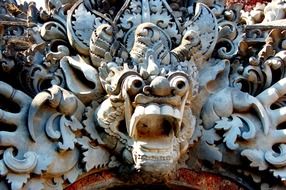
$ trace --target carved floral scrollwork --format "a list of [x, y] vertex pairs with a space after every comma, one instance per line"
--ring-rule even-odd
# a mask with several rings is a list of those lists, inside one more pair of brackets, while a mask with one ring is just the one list
[[[198, 171], [206, 171], [243, 180], [252, 177], [254, 187], [285, 188], [286, 171], [285, 112], [286, 99], [285, 58], [285, 2], [275, 0], [266, 5], [258, 5], [250, 12], [241, 11], [241, 5], [225, 6], [223, 1], [128, 0], [124, 2], [109, 0], [99, 1], [85, 0], [61, 1], [47, 0], [44, 9], [37, 9], [34, 3], [19, 5], [6, 1], [0, 2], [0, 161], [0, 188], [21, 189], [64, 189], [77, 180], [104, 170], [110, 171], [116, 179], [112, 184], [93, 184], [92, 188], [109, 188], [124, 183], [131, 185], [167, 183], [178, 178], [171, 172], [176, 169], [185, 168]], [[117, 174], [124, 173], [124, 177]]]

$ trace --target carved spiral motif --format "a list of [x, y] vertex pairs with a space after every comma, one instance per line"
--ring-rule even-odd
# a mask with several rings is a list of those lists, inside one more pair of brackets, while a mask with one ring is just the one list
[[180, 186], [187, 175], [173, 171], [193, 170], [203, 175], [207, 170], [213, 174], [224, 174], [237, 180], [252, 177], [255, 188], [285, 189], [286, 171], [286, 144], [285, 140], [286, 106], [286, 88], [285, 69], [286, 53], [285, 2], [274, 0], [267, 4], [259, 4], [249, 12], [241, 11], [242, 5], [225, 6], [224, 1], [132, 0], [121, 1], [109, 0], [46, 0], [45, 8], [39, 10], [34, 3], [17, 5], [10, 1], [0, 1], [0, 189], [52, 189], [78, 188], [71, 183], [92, 175], [95, 179], [92, 188], [104, 188], [97, 178], [105, 178], [106, 188], [115, 187], [123, 181], [128, 185], [171, 183]]

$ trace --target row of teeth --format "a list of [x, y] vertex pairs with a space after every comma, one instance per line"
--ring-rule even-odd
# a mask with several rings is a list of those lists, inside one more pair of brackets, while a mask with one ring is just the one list
[[163, 148], [157, 149], [152, 149], [146, 148], [141, 146], [140, 149], [142, 151], [150, 152], [157, 153], [163, 153], [167, 152], [172, 151], [173, 147], [171, 146], [172, 147], [161, 149]]
[[164, 105], [154, 104], [150, 104], [146, 106], [145, 107], [140, 105], [136, 107], [135, 112], [134, 110], [134, 114], [135, 116], [146, 115], [152, 115], [150, 114], [159, 115], [164, 115], [173, 117], [177, 119], [181, 119], [182, 117], [182, 115], [179, 109], [173, 107], [169, 105], [163, 104]]
[[173, 107], [169, 105], [163, 104], [158, 105], [160, 104], [151, 103], [153, 104], [149, 104], [146, 106], [145, 107], [141, 105], [136, 106], [134, 113], [131, 118], [130, 123], [129, 135], [132, 136], [133, 136], [135, 129], [136, 123], [135, 123], [138, 118], [138, 117], [146, 115], [159, 115], [168, 116], [181, 120], [182, 116], [182, 114], [179, 109]]
[[140, 155], [135, 155], [136, 159], [139, 160], [152, 160], [156, 161], [165, 160], [171, 160], [172, 157], [170, 156], [154, 156]]

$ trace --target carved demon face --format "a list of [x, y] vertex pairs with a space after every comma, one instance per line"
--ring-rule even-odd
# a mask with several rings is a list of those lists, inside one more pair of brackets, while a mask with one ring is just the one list
[[[169, 170], [174, 164], [173, 162], [178, 159], [182, 150], [181, 149], [179, 139], [183, 130], [182, 127], [187, 127], [182, 124], [185, 106], [189, 92], [190, 81], [189, 80], [185, 73], [176, 72], [167, 77], [157, 76], [148, 83], [138, 76], [128, 80], [128, 94], [132, 105], [131, 109], [130, 122], [127, 121], [127, 129], [129, 137], [133, 139], [133, 144], [132, 155], [136, 168], [146, 171], [153, 171], [157, 169], [160, 171], [165, 170]], [[135, 91], [139, 92], [136, 94], [131, 94]]]
[[105, 129], [102, 138], [104, 142], [123, 156], [123, 158], [133, 164], [138, 170], [157, 172], [166, 172], [171, 170], [176, 164], [176, 162], [188, 146], [188, 141], [191, 137], [193, 133], [195, 122], [190, 106], [190, 99], [193, 95], [194, 90], [196, 69], [194, 65], [187, 61], [179, 63], [170, 50], [170, 42], [168, 38], [160, 28], [153, 24], [149, 23], [145, 23], [138, 26], [134, 34], [135, 38], [134, 43], [129, 53], [131, 60], [129, 64], [125, 63], [121, 65], [115, 62], [110, 62], [101, 67], [101, 71], [109, 74], [103, 79], [103, 84], [110, 94], [109, 98], [102, 103], [97, 110], [96, 115], [97, 121], [100, 127]]

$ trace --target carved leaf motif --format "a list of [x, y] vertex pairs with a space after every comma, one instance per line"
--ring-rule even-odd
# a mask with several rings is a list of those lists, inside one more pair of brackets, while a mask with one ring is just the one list
[[223, 117], [222, 120], [216, 122], [215, 129], [222, 129], [225, 131], [226, 131], [223, 136], [224, 138], [223, 140], [226, 144], [229, 149], [234, 150], [238, 148], [239, 146], [236, 142], [238, 136], [241, 136], [241, 132], [240, 128], [243, 127], [243, 123], [242, 122], [238, 117], [234, 116], [233, 115], [231, 120], [228, 118]]
[[163, 30], [167, 32], [171, 39], [176, 39], [176, 40], [177, 45], [180, 41], [182, 37], [181, 33], [180, 35], [178, 29], [175, 23], [170, 22], [168, 25], [168, 27], [167, 27]]
[[28, 182], [27, 181], [30, 177], [30, 175], [28, 174], [21, 174], [9, 173], [6, 177], [9, 183], [11, 183], [11, 189], [14, 190], [18, 190], [22, 188], [24, 184], [24, 183]]
[[286, 179], [286, 167], [281, 167], [283, 168], [274, 169], [270, 170], [273, 171], [273, 175], [278, 178], [281, 178], [284, 182]]
[[201, 124], [200, 124], [196, 126], [191, 139], [190, 140], [189, 144], [190, 142], [190, 146], [191, 145], [199, 141], [199, 139], [202, 135], [202, 130], [203, 128]]
[[84, 153], [85, 159], [84, 157], [84, 162], [86, 162], [86, 167], [85, 167], [87, 171], [91, 170], [93, 168], [100, 168], [105, 166], [108, 164], [110, 155], [108, 151], [107, 151], [101, 147], [97, 146], [99, 147], [91, 147], [85, 152]]
[[79, 120], [74, 116], [71, 116], [70, 126], [73, 131], [77, 131], [78, 130], [83, 129], [83, 127]]
[[202, 135], [201, 140], [207, 142], [207, 143], [212, 145], [213, 144], [217, 141], [218, 141], [222, 138], [216, 133], [215, 129], [212, 128], [208, 130], [203, 130], [203, 137]]
[[48, 185], [53, 188], [50, 189], [62, 190], [63, 189], [62, 185], [64, 180], [63, 179], [62, 177], [55, 177], [54, 179], [53, 177], [52, 184], [50, 184]]
[[63, 39], [65, 40], [66, 38], [66, 32], [64, 27], [58, 23], [53, 21], [52, 21], [45, 23], [41, 28], [41, 37], [46, 40]]
[[162, 10], [163, 6], [162, 5], [162, 1], [156, 0], [151, 0], [150, 3], [150, 8], [152, 12], [159, 12], [159, 14]]
[[35, 180], [35, 178], [30, 180], [25, 185], [23, 188], [23, 190], [34, 190], [32, 189], [39, 190], [45, 190], [45, 187], [43, 183], [44, 183], [43, 180], [43, 179], [36, 178]]
[[219, 148], [214, 145], [211, 145], [204, 141], [200, 141], [198, 146], [199, 146], [198, 150], [197, 150], [199, 158], [203, 160], [207, 160], [211, 162], [211, 163], [215, 163], [215, 161], [217, 161], [221, 162], [223, 157], [222, 153], [219, 149]]
[[265, 153], [261, 150], [253, 149], [246, 149], [241, 152], [241, 155], [247, 157], [251, 162], [250, 166], [253, 167], [258, 167], [259, 170], [266, 170], [268, 168], [268, 164], [267, 164], [265, 159], [264, 157]]
[[70, 128], [71, 122], [68, 120], [63, 116], [62, 116], [60, 120], [60, 129], [62, 136], [63, 141], [58, 143], [60, 149], [65, 150], [70, 149], [74, 149], [74, 143], [76, 142], [75, 135], [71, 130]]
[[132, 2], [131, 0], [130, 7], [131, 11], [135, 13], [140, 13], [141, 11], [141, 6], [142, 8], [141, 2], [136, 0], [137, 1], [134, 0]]
[[[221, 138], [216, 132], [214, 128], [208, 129], [210, 130], [204, 130], [202, 127], [202, 132], [201, 130], [202, 135], [199, 142], [197, 146], [198, 146], [197, 150], [199, 158], [203, 160], [207, 160], [213, 163], [216, 161], [222, 161], [222, 153], [216, 145], [214, 144], [215, 142], [220, 140]], [[196, 128], [198, 128], [197, 126]]]
[[0, 173], [2, 176], [7, 175], [8, 171], [8, 169], [5, 165], [3, 160], [0, 160]]
[[258, 174], [251, 171], [244, 171], [244, 175], [249, 176], [251, 177], [254, 182], [259, 183], [261, 182], [261, 176], [257, 175]]
[[256, 133], [256, 129], [254, 123], [250, 121], [247, 117], [241, 117], [244, 121], [245, 122], [246, 122], [248, 127], [248, 131], [246, 131], [242, 132], [242, 137], [247, 140], [247, 139], [251, 139], [255, 137]]
[[64, 179], [66, 179], [71, 183], [75, 182], [77, 178], [81, 173], [81, 170], [76, 166], [74, 167], [68, 172], [64, 174]]
[[94, 168], [99, 168], [104, 167], [109, 163], [110, 159], [110, 154], [107, 150], [100, 146], [95, 146], [91, 145], [91, 142], [89, 138], [87, 137], [83, 137], [80, 139], [78, 139], [79, 144], [83, 147], [81, 148], [88, 150], [83, 153], [84, 157], [83, 161], [86, 163], [85, 167], [86, 171], [89, 171]]
[[95, 127], [95, 122], [93, 118], [94, 112], [93, 106], [94, 107], [96, 107], [98, 106], [97, 103], [94, 102], [92, 106], [92, 107], [87, 107], [84, 114], [85, 114], [86, 118], [87, 119], [83, 121], [83, 125], [85, 126], [84, 128], [86, 132], [90, 135], [91, 139], [96, 141], [96, 142], [100, 144], [104, 144], [95, 128], [96, 126]]
[[170, 22], [171, 20], [171, 16], [167, 14], [169, 13], [166, 11], [162, 12], [164, 13], [158, 13], [158, 12], [156, 13], [151, 15], [151, 22], [158, 25], [163, 28], [166, 28]]
[[243, 38], [242, 32], [240, 31], [243, 30], [236, 25], [236, 24], [229, 22], [223, 22], [219, 24], [220, 31], [220, 34], [222, 34], [218, 40], [220, 45], [217, 46], [216, 49], [220, 58], [225, 59], [229, 59], [236, 55], [238, 51], [238, 47]]
[[52, 161], [52, 157], [51, 157], [47, 155], [45, 156], [41, 156], [41, 158], [38, 162], [33, 172], [37, 174], [42, 174], [44, 170], [45, 171], [46, 171], [48, 167], [51, 163]]
[[[265, 158], [268, 162], [277, 167], [280, 167], [285, 166], [286, 162], [286, 146], [285, 144], [281, 144], [277, 147], [279, 148], [279, 153], [275, 152], [272, 150], [266, 151], [265, 156]], [[285, 138], [285, 135], [284, 136]]]
[[141, 15], [139, 14], [132, 13], [134, 14], [126, 13], [124, 13], [123, 17], [120, 18], [121, 23], [122, 21], [121, 26], [125, 29], [130, 29], [131, 27], [139, 25], [141, 22]]
[[[215, 24], [212, 19], [205, 19], [204, 17], [212, 18], [210, 17], [212, 17], [212, 13], [208, 11], [208, 10], [204, 8], [201, 13], [203, 15], [198, 19], [198, 23], [197, 21], [196, 25], [199, 29], [204, 31], [208, 33], [209, 33], [209, 35], [213, 32], [213, 28], [210, 28], [210, 26], [216, 27], [215, 26]], [[214, 35], [213, 33], [212, 35]]]
[[[200, 160], [207, 160], [215, 164], [216, 160], [223, 163], [212, 168], [217, 170], [224, 163], [238, 165], [241, 154], [250, 160], [250, 166], [265, 170], [262, 174], [273, 172], [274, 177], [286, 179], [286, 150], [285, 139], [286, 129], [279, 123], [285, 121], [285, 98], [279, 97], [286, 94], [285, 72], [286, 50], [285, 30], [280, 31], [283, 20], [273, 23], [264, 30], [264, 23], [252, 27], [258, 27], [258, 31], [248, 36], [249, 28], [241, 20], [239, 14], [226, 9], [222, 0], [214, 1], [202, 1], [208, 5], [193, 1], [186, 2], [175, 0], [129, 0], [121, 7], [112, 7], [121, 3], [111, 0], [106, 1], [111, 10], [102, 9], [100, 4], [104, 5], [104, 1], [86, 0], [46, 0], [48, 16], [41, 12], [40, 19], [32, 16], [40, 11], [32, 10], [34, 5], [29, 5], [28, 11], [13, 5], [6, 7], [2, 5], [4, 1], [0, 1], [0, 16], [4, 18], [0, 27], [1, 46], [0, 59], [0, 79], [27, 91], [34, 97], [33, 101], [21, 95], [21, 100], [12, 101], [19, 102], [20, 114], [9, 113], [10, 106], [0, 103], [0, 124], [16, 124], [16, 132], [5, 126], [0, 133], [0, 173], [2, 177], [1, 184], [11, 183], [13, 189], [63, 189], [67, 182], [74, 182], [85, 166], [86, 171], [102, 167], [116, 168], [125, 164], [129, 167], [135, 157], [144, 159], [145, 155], [132, 155], [133, 135], [126, 136], [125, 129], [129, 127], [129, 123], [139, 101], [142, 90], [146, 96], [146, 108], [142, 109], [133, 128], [144, 127], [144, 122], [151, 122], [143, 116], [143, 111], [163, 113], [169, 111], [168, 105], [156, 105], [171, 102], [182, 106], [180, 110], [183, 118], [181, 123], [181, 114], [176, 111], [176, 120], [170, 119], [173, 115], [168, 113], [162, 121], [165, 126], [165, 120], [171, 125], [182, 123], [182, 127], [174, 148], [184, 150], [190, 147], [189, 156], [197, 165], [204, 166]], [[158, 76], [167, 78], [165, 87], [175, 93], [173, 87], [168, 85], [173, 71], [179, 71], [189, 79], [191, 88], [202, 89], [201, 93], [194, 93], [184, 99], [168, 97], [152, 97], [152, 93], [157, 91], [154, 79]], [[147, 39], [151, 36], [144, 36], [145, 31], [134, 37], [134, 32], [139, 24], [149, 20], [149, 15], [152, 22], [161, 28], [157, 34], [162, 41], [162, 46], [153, 45], [137, 44], [135, 53], [142, 54], [142, 58], [137, 66], [130, 53], [135, 39]], [[117, 77], [117, 71], [121, 71], [121, 65], [123, 70], [129, 69], [144, 78], [143, 86], [134, 83], [129, 86], [136, 88], [132, 97], [125, 93], [131, 89], [121, 91], [121, 87], [125, 85], [125, 74]], [[254, 100], [255, 108], [248, 108], [248, 101], [235, 101], [242, 98], [238, 92], [244, 91], [256, 95], [282, 77], [283, 84], [270, 89], [263, 95], [247, 97]], [[117, 11], [116, 20], [111, 21], [112, 29], [93, 34], [103, 36], [90, 43], [90, 37], [94, 29], [106, 22], [109, 14], [114, 17]], [[100, 81], [96, 69], [89, 65], [89, 56], [93, 49], [100, 51], [100, 55], [108, 62], [93, 64], [102, 72]], [[11, 100], [18, 96], [14, 89], [1, 83], [0, 94]], [[139, 63], [150, 60], [146, 72], [155, 76], [143, 76], [145, 71], [140, 72]], [[169, 53], [169, 47], [176, 47], [181, 40], [181, 28], [185, 34], [177, 54]], [[199, 6], [193, 19], [184, 18], [188, 11], [192, 17], [192, 8], [195, 4]], [[253, 23], [257, 23], [272, 15], [260, 13]], [[226, 90], [235, 82], [242, 82], [237, 91]], [[198, 69], [200, 73], [199, 83], [193, 75], [191, 66]], [[219, 95], [210, 106], [204, 107], [205, 102], [211, 99], [212, 94]], [[244, 39], [245, 50], [238, 55], [236, 50]], [[57, 84], [68, 90], [57, 87], [51, 90], [46, 90], [50, 84]], [[122, 155], [126, 162], [122, 163], [114, 159], [116, 155]], [[189, 159], [182, 157], [180, 161], [174, 160], [173, 164], [183, 164]], [[278, 17], [284, 19], [285, 2], [281, 2], [282, 14]], [[88, 56], [81, 61], [75, 57], [80, 54]], [[57, 64], [65, 58], [67, 62], [64, 67]], [[21, 78], [19, 82], [9, 81], [10, 77]], [[275, 11], [279, 12], [277, 1], [273, 0]], [[104, 145], [115, 148], [116, 153], [106, 149]], [[274, 26], [278, 28], [276, 32], [266, 31]], [[153, 59], [152, 50], [160, 58]], [[110, 137], [101, 139], [101, 132]], [[140, 136], [146, 130], [136, 130]], [[26, 21], [23, 16], [31, 18], [32, 22]], [[147, 125], [147, 131], [154, 126], [151, 120], [152, 125]], [[199, 117], [203, 119], [204, 127], [199, 122]], [[227, 89], [220, 94], [215, 92], [222, 89]], [[197, 99], [191, 100], [193, 94], [197, 94]], [[275, 103], [267, 104], [279, 96]], [[77, 166], [80, 157], [84, 162]], [[67, 33], [71, 49], [67, 45]], [[148, 160], [158, 159], [147, 156]], [[226, 145], [230, 150], [226, 150], [222, 140]], [[209, 128], [205, 122], [209, 119]], [[259, 112], [260, 119], [254, 111]], [[159, 154], [163, 151], [153, 150]], [[19, 21], [20, 26], [14, 26]], [[7, 58], [8, 62], [1, 64]], [[101, 84], [106, 88], [101, 90]], [[251, 172], [257, 172], [252, 167]], [[111, 37], [115, 33], [115, 40]], [[271, 107], [280, 107], [275, 110]], [[266, 121], [269, 115], [270, 122]], [[253, 179], [257, 180], [255, 173]], [[216, 114], [221, 111], [222, 115]]]
[[184, 34], [188, 31], [192, 30], [198, 33], [202, 43], [201, 46], [202, 46], [200, 52], [197, 52], [197, 54], [206, 56], [207, 57], [211, 54], [215, 46], [218, 36], [217, 21], [211, 10], [205, 5], [200, 3], [199, 2], [196, 8], [196, 14], [194, 18], [189, 20], [185, 22], [184, 26], [185, 26]]
[[271, 185], [270, 185], [266, 183], [262, 183], [260, 189], [263, 190], [285, 190], [285, 186], [279, 184]]
[[78, 38], [84, 42], [88, 47], [90, 39], [93, 29], [94, 29], [94, 25], [93, 25], [95, 21], [95, 15], [94, 15], [87, 11], [83, 4], [80, 4], [78, 8], [78, 9], [75, 10], [75, 14], [73, 15], [75, 19], [76, 20], [72, 22], [73, 24], [73, 28], [78, 36]]
[[9, 148], [5, 150], [3, 156], [3, 160], [5, 164], [8, 168], [14, 172], [21, 173], [28, 173], [32, 171], [35, 168], [38, 161], [37, 154], [34, 152], [27, 152], [22, 156], [25, 158], [21, 159], [17, 159], [13, 154], [13, 148]]

